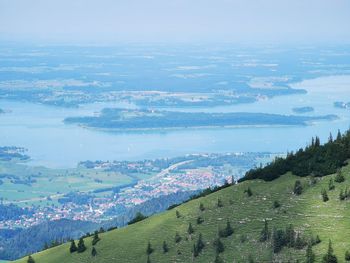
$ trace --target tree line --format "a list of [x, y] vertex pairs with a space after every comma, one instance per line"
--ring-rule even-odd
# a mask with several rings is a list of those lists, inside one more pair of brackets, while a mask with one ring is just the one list
[[279, 157], [264, 167], [261, 166], [250, 170], [238, 181], [241, 182], [246, 180], [261, 179], [267, 181], [271, 181], [290, 171], [294, 174], [302, 177], [310, 175], [320, 177], [335, 173], [340, 168], [345, 165], [346, 160], [350, 158], [350, 129], [343, 134], [342, 135], [339, 130], [335, 140], [331, 133], [328, 140], [329, 141], [322, 145], [319, 138], [320, 137], [312, 138], [311, 144], [304, 148], [300, 148], [297, 152], [289, 152], [285, 158]]

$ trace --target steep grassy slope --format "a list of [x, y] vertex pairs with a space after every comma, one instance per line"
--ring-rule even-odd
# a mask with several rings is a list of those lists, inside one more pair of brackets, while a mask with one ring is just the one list
[[[151, 262], [192, 262], [192, 248], [200, 232], [206, 245], [202, 252], [193, 262], [213, 262], [215, 258], [215, 251], [213, 247], [213, 241], [217, 235], [218, 227], [224, 227], [228, 218], [235, 230], [232, 236], [221, 239], [225, 246], [225, 251], [220, 255], [224, 262], [247, 262], [250, 255], [257, 262], [295, 262], [298, 258], [302, 263], [305, 258], [305, 249], [299, 250], [285, 248], [278, 254], [272, 253], [271, 242], [263, 243], [258, 241], [260, 232], [264, 225], [264, 219], [269, 220], [269, 227], [283, 228], [289, 224], [293, 224], [296, 230], [302, 231], [304, 236], [319, 235], [323, 242], [313, 247], [318, 263], [326, 252], [328, 244], [328, 239], [332, 239], [334, 251], [338, 258], [338, 262], [345, 262], [344, 257], [345, 251], [350, 249], [350, 201], [339, 201], [339, 193], [341, 189], [345, 190], [346, 186], [350, 186], [350, 165], [342, 168], [346, 179], [344, 183], [335, 183], [335, 189], [328, 192], [329, 202], [323, 202], [320, 193], [323, 188], [328, 189], [328, 181], [333, 175], [318, 178], [315, 185], [310, 185], [310, 177], [297, 177], [289, 173], [271, 182], [266, 182], [259, 180], [246, 181], [193, 201], [184, 204], [172, 210], [156, 215], [136, 224], [120, 229], [101, 234], [101, 241], [95, 246], [98, 254], [94, 259], [91, 255], [91, 237], [84, 240], [88, 248], [84, 253], [69, 253], [69, 243], [32, 255], [36, 263], [74, 263], [97, 262], [101, 263], [120, 262], [147, 262], [146, 248], [149, 240], [154, 250], [150, 257]], [[302, 182], [304, 190], [299, 197], [292, 193], [294, 184], [297, 179]], [[190, 221], [195, 231], [191, 238], [186, 232]], [[163, 254], [162, 245], [164, 240], [168, 243], [169, 253]], [[181, 243], [175, 243], [174, 238], [177, 230], [182, 237]], [[281, 208], [273, 208], [273, 203], [276, 199], [281, 203]], [[254, 195], [250, 197], [243, 191], [250, 187]], [[197, 225], [196, 220], [199, 215], [205, 220], [202, 224]], [[217, 207], [218, 197], [223, 201], [223, 207]], [[205, 210], [200, 212], [199, 203], [203, 203]], [[176, 210], [180, 211], [181, 217], [176, 217]], [[26, 262], [26, 258], [16, 261], [20, 263]]]

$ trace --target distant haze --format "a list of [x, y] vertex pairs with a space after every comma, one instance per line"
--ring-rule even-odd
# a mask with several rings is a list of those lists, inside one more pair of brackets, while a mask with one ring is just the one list
[[26, 41], [58, 43], [89, 43], [103, 44], [123, 42], [210, 42], [293, 43], [297, 42], [308, 43], [350, 43], [350, 0], [344, 0], [122, 0], [0, 0], [0, 41]]

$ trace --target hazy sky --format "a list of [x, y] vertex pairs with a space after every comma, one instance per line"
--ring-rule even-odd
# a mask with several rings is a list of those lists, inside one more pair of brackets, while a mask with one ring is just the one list
[[0, 0], [0, 40], [19, 40], [45, 42], [99, 43], [134, 42], [185, 42], [189, 41], [202, 42], [301, 42], [315, 43], [320, 42], [350, 42], [350, 0], [123, 0]]

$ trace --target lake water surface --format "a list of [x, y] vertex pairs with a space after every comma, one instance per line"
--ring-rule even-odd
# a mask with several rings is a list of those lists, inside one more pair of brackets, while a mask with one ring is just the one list
[[79, 161], [88, 160], [135, 160], [177, 156], [192, 153], [215, 152], [256, 152], [260, 151], [283, 152], [294, 150], [301, 146], [305, 146], [312, 136], [319, 135], [323, 141], [328, 138], [330, 132], [336, 133], [338, 129], [344, 131], [349, 128], [350, 120], [349, 110], [333, 108], [333, 103], [338, 100], [350, 102], [350, 76], [332, 76], [299, 82], [293, 85], [294, 88], [302, 88], [308, 90], [308, 94], [279, 97], [255, 103], [212, 108], [173, 109], [175, 110], [215, 112], [257, 112], [283, 114], [293, 114], [292, 107], [311, 106], [315, 108], [314, 112], [306, 115], [314, 115], [335, 114], [339, 116], [338, 120], [330, 122], [319, 122], [309, 126], [293, 127], [257, 127], [235, 128], [189, 129], [142, 132], [107, 132], [84, 128], [77, 126], [64, 124], [63, 119], [70, 116], [91, 115], [105, 107], [112, 106], [118, 107], [131, 105], [109, 104], [100, 103], [85, 105], [78, 109], [71, 109], [20, 102], [0, 100], [0, 108], [11, 111], [0, 116], [0, 145], [5, 146], [13, 145], [27, 148], [32, 159], [31, 164], [53, 167], [74, 167]]

